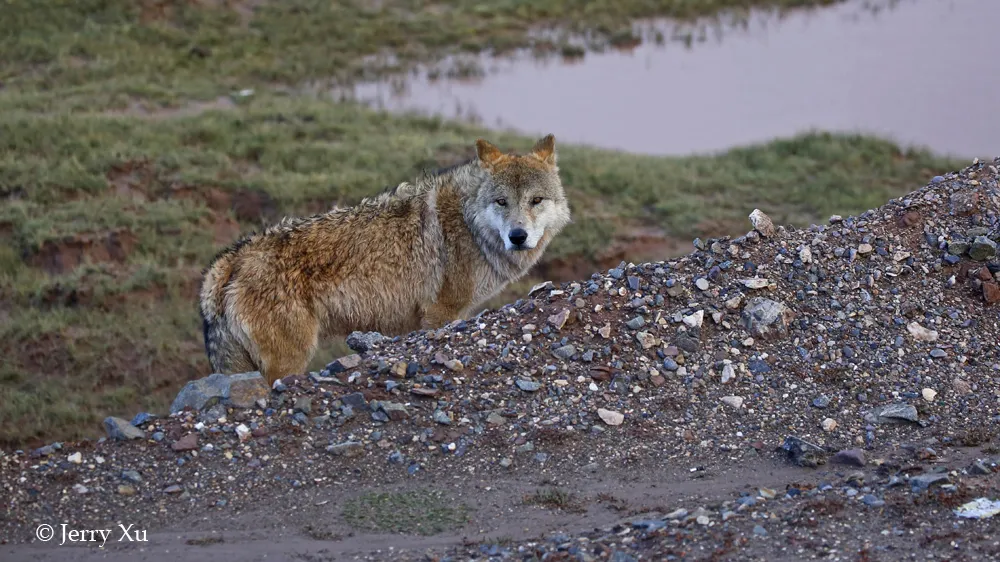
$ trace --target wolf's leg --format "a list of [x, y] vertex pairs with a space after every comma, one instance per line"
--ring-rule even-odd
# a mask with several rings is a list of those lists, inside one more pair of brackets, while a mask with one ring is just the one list
[[262, 330], [253, 336], [259, 347], [262, 374], [270, 385], [277, 379], [290, 375], [303, 374], [317, 349], [320, 326], [319, 320], [312, 314], [304, 310], [290, 310], [286, 307], [283, 315], [270, 317]]
[[447, 303], [439, 302], [428, 307], [424, 310], [421, 325], [421, 329], [437, 329], [459, 318], [462, 309], [451, 306]]

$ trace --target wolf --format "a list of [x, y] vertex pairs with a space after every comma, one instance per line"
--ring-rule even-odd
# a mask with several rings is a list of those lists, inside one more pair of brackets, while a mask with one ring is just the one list
[[259, 233], [248, 234], [220, 252], [204, 272], [199, 295], [206, 351], [214, 373], [260, 371], [270, 385], [279, 378], [304, 372], [322, 337], [345, 336], [353, 331], [374, 331], [390, 336], [439, 327], [468, 316], [475, 308], [521, 277], [537, 262], [553, 238], [573, 220], [559, 172], [554, 136], [550, 134], [538, 140], [528, 153], [503, 152], [485, 139], [476, 140], [474, 158], [450, 168], [421, 174], [412, 182], [404, 182], [358, 204], [307, 217], [287, 218]]

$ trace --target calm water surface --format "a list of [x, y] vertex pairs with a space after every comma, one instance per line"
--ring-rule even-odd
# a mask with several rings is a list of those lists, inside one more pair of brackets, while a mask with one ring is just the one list
[[872, 133], [909, 145], [925, 146], [939, 152], [971, 158], [1000, 156], [1000, 0], [907, 0], [875, 13], [858, 2], [780, 16], [767, 13], [753, 13], [746, 29], [726, 29], [688, 47], [674, 41], [658, 46], [651, 40], [628, 52], [589, 53], [577, 63], [521, 57], [517, 59], [481, 59], [496, 70], [475, 81], [428, 80], [425, 73], [406, 82], [403, 92], [389, 83], [364, 84], [355, 89], [354, 96], [390, 110], [414, 110], [451, 117], [475, 117], [485, 125], [507, 127], [531, 134], [555, 133], [559, 139], [640, 153], [681, 155], [719, 151], [814, 129]]

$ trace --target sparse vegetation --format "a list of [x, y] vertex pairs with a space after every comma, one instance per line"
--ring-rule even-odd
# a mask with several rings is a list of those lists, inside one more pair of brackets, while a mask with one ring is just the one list
[[[743, 0], [594, 2], [581, 11], [574, 2], [482, 4], [455, 0], [426, 11], [396, 0], [374, 4], [297, 0], [290, 2], [126, 2], [122, 0], [12, 0], [0, 23], [0, 261], [0, 445], [16, 446], [99, 434], [101, 417], [144, 409], [161, 412], [183, 381], [207, 374], [195, 299], [201, 271], [213, 254], [243, 231], [284, 215], [309, 213], [346, 203], [413, 176], [419, 170], [471, 157], [473, 139], [484, 134], [506, 148], [526, 149], [532, 139], [427, 117], [389, 115], [307, 94], [303, 86], [320, 78], [339, 82], [396, 70], [412, 62], [434, 60], [451, 51], [533, 47], [530, 25], [558, 22], [568, 30], [591, 30], [604, 41], [622, 38], [632, 18], [657, 15], [692, 17], [747, 5]], [[830, 214], [865, 210], [961, 163], [872, 138], [816, 132], [710, 157], [674, 158], [633, 155], [560, 143], [560, 157], [577, 222], [555, 243], [536, 276], [557, 279], [582, 276], [621, 259], [661, 258], [686, 248], [690, 237], [735, 233], [744, 228], [748, 209], [763, 207], [776, 221], [802, 225]], [[769, 0], [755, 4], [786, 7], [832, 3], [824, 0]], [[335, 341], [317, 354], [314, 369], [345, 348]], [[527, 279], [492, 304], [522, 294], [534, 279]], [[368, 57], [390, 51], [398, 60], [389, 66]]]
[[379, 492], [367, 493], [346, 502], [343, 509], [343, 516], [348, 523], [356, 527], [372, 531], [430, 535], [437, 534], [463, 525], [466, 521], [468, 509], [464, 504], [445, 498], [440, 491], [428, 489], [417, 489], [404, 492]]
[[549, 509], [557, 509], [569, 512], [585, 512], [586, 508], [580, 500], [572, 493], [556, 487], [548, 487], [550, 488], [540, 489], [534, 493], [525, 497], [525, 503], [535, 505]]

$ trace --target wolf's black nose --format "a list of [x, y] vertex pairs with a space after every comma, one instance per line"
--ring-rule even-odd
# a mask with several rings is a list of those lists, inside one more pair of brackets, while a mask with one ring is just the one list
[[517, 245], [521, 245], [526, 241], [528, 237], [528, 233], [523, 229], [519, 228], [514, 228], [509, 234], [509, 239], [512, 244]]

